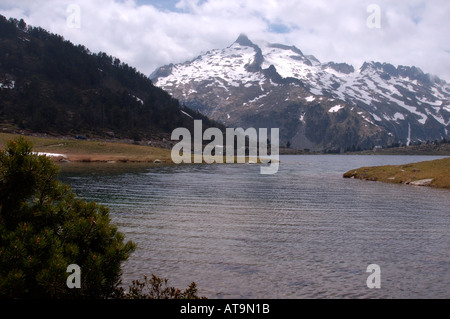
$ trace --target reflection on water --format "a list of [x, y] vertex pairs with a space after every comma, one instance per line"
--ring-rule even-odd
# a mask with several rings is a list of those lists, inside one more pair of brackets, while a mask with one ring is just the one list
[[[436, 157], [412, 156], [283, 156], [279, 172], [274, 175], [259, 175], [259, 165], [197, 165], [149, 167], [139, 165], [109, 171], [90, 169], [75, 172], [63, 170], [61, 179], [70, 184], [79, 196], [110, 206], [112, 220], [126, 236], [138, 244], [138, 248], [123, 268], [125, 284], [153, 273], [170, 279], [169, 284], [182, 288], [194, 281], [198, 284], [200, 294], [212, 298], [450, 298], [450, 209], [449, 190], [444, 190], [343, 179], [342, 174], [350, 169], [365, 166], [408, 163], [432, 159]], [[381, 289], [368, 289], [366, 267], [374, 263], [381, 266]]]

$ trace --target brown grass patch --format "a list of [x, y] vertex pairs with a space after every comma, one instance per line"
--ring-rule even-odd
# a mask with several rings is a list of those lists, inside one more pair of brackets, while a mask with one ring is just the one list
[[413, 182], [428, 179], [432, 179], [430, 186], [440, 188], [450, 189], [450, 158], [436, 160], [404, 165], [396, 165], [372, 167], [365, 167], [350, 171], [344, 174], [344, 178], [354, 178], [373, 181], [379, 181], [400, 184], [409, 184]]
[[[33, 151], [38, 152], [64, 154], [67, 160], [74, 162], [82, 162], [86, 163], [91, 162], [152, 162], [159, 159], [162, 163], [172, 163], [170, 150], [146, 146], [135, 145], [124, 143], [112, 142], [56, 139], [57, 138], [46, 138], [27, 136], [25, 137], [33, 143]], [[18, 137], [18, 135], [10, 134], [0, 133], [0, 147], [3, 149], [7, 142]], [[55, 158], [55, 161], [61, 160], [61, 158]]]

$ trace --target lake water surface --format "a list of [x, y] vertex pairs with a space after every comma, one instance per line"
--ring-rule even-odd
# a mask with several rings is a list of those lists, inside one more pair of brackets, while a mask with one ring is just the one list
[[[169, 278], [169, 284], [184, 289], [194, 280], [199, 286], [199, 294], [211, 298], [450, 298], [450, 191], [402, 185], [395, 185], [342, 178], [343, 173], [351, 169], [366, 166], [409, 163], [440, 158], [425, 156], [281, 156], [280, 171], [274, 175], [261, 175], [258, 165], [241, 164], [164, 166], [149, 168], [142, 165], [98, 170], [88, 164], [81, 171], [73, 172], [62, 170], [61, 179], [71, 185], [78, 196], [110, 206], [112, 220], [127, 237], [137, 243], [138, 248], [123, 266], [123, 279], [125, 284], [152, 274]], [[369, 289], [365, 283], [369, 275], [366, 271], [369, 264], [378, 264], [381, 269], [381, 289]]]

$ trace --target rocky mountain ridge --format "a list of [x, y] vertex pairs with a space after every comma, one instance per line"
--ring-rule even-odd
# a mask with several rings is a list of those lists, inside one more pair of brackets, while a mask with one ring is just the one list
[[349, 64], [332, 62], [322, 63], [312, 55], [306, 55], [298, 48], [281, 44], [261, 43], [255, 44], [246, 35], [241, 35], [230, 47], [208, 51], [191, 61], [180, 64], [172, 64], [159, 68], [150, 76], [155, 85], [161, 87], [187, 106], [231, 127], [279, 127], [281, 142], [297, 149], [329, 150], [364, 149], [398, 143], [408, 144], [416, 141], [441, 139], [448, 136], [450, 128], [450, 85], [437, 77], [426, 74], [417, 67], [396, 66], [386, 63], [366, 62], [358, 70]]

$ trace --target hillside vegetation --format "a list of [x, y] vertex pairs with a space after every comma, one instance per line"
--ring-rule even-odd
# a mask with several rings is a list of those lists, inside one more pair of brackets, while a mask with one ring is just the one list
[[193, 128], [193, 118], [202, 119], [205, 126], [221, 127], [198, 113], [182, 106], [166, 92], [154, 86], [149, 78], [132, 67], [103, 52], [94, 54], [82, 45], [75, 45], [58, 35], [52, 34], [41, 28], [28, 26], [23, 20], [8, 19], [0, 15], [0, 126], [3, 132], [42, 132], [54, 135], [75, 136], [80, 135], [105, 137], [130, 138], [134, 140], [165, 138], [175, 128], [180, 127]]

